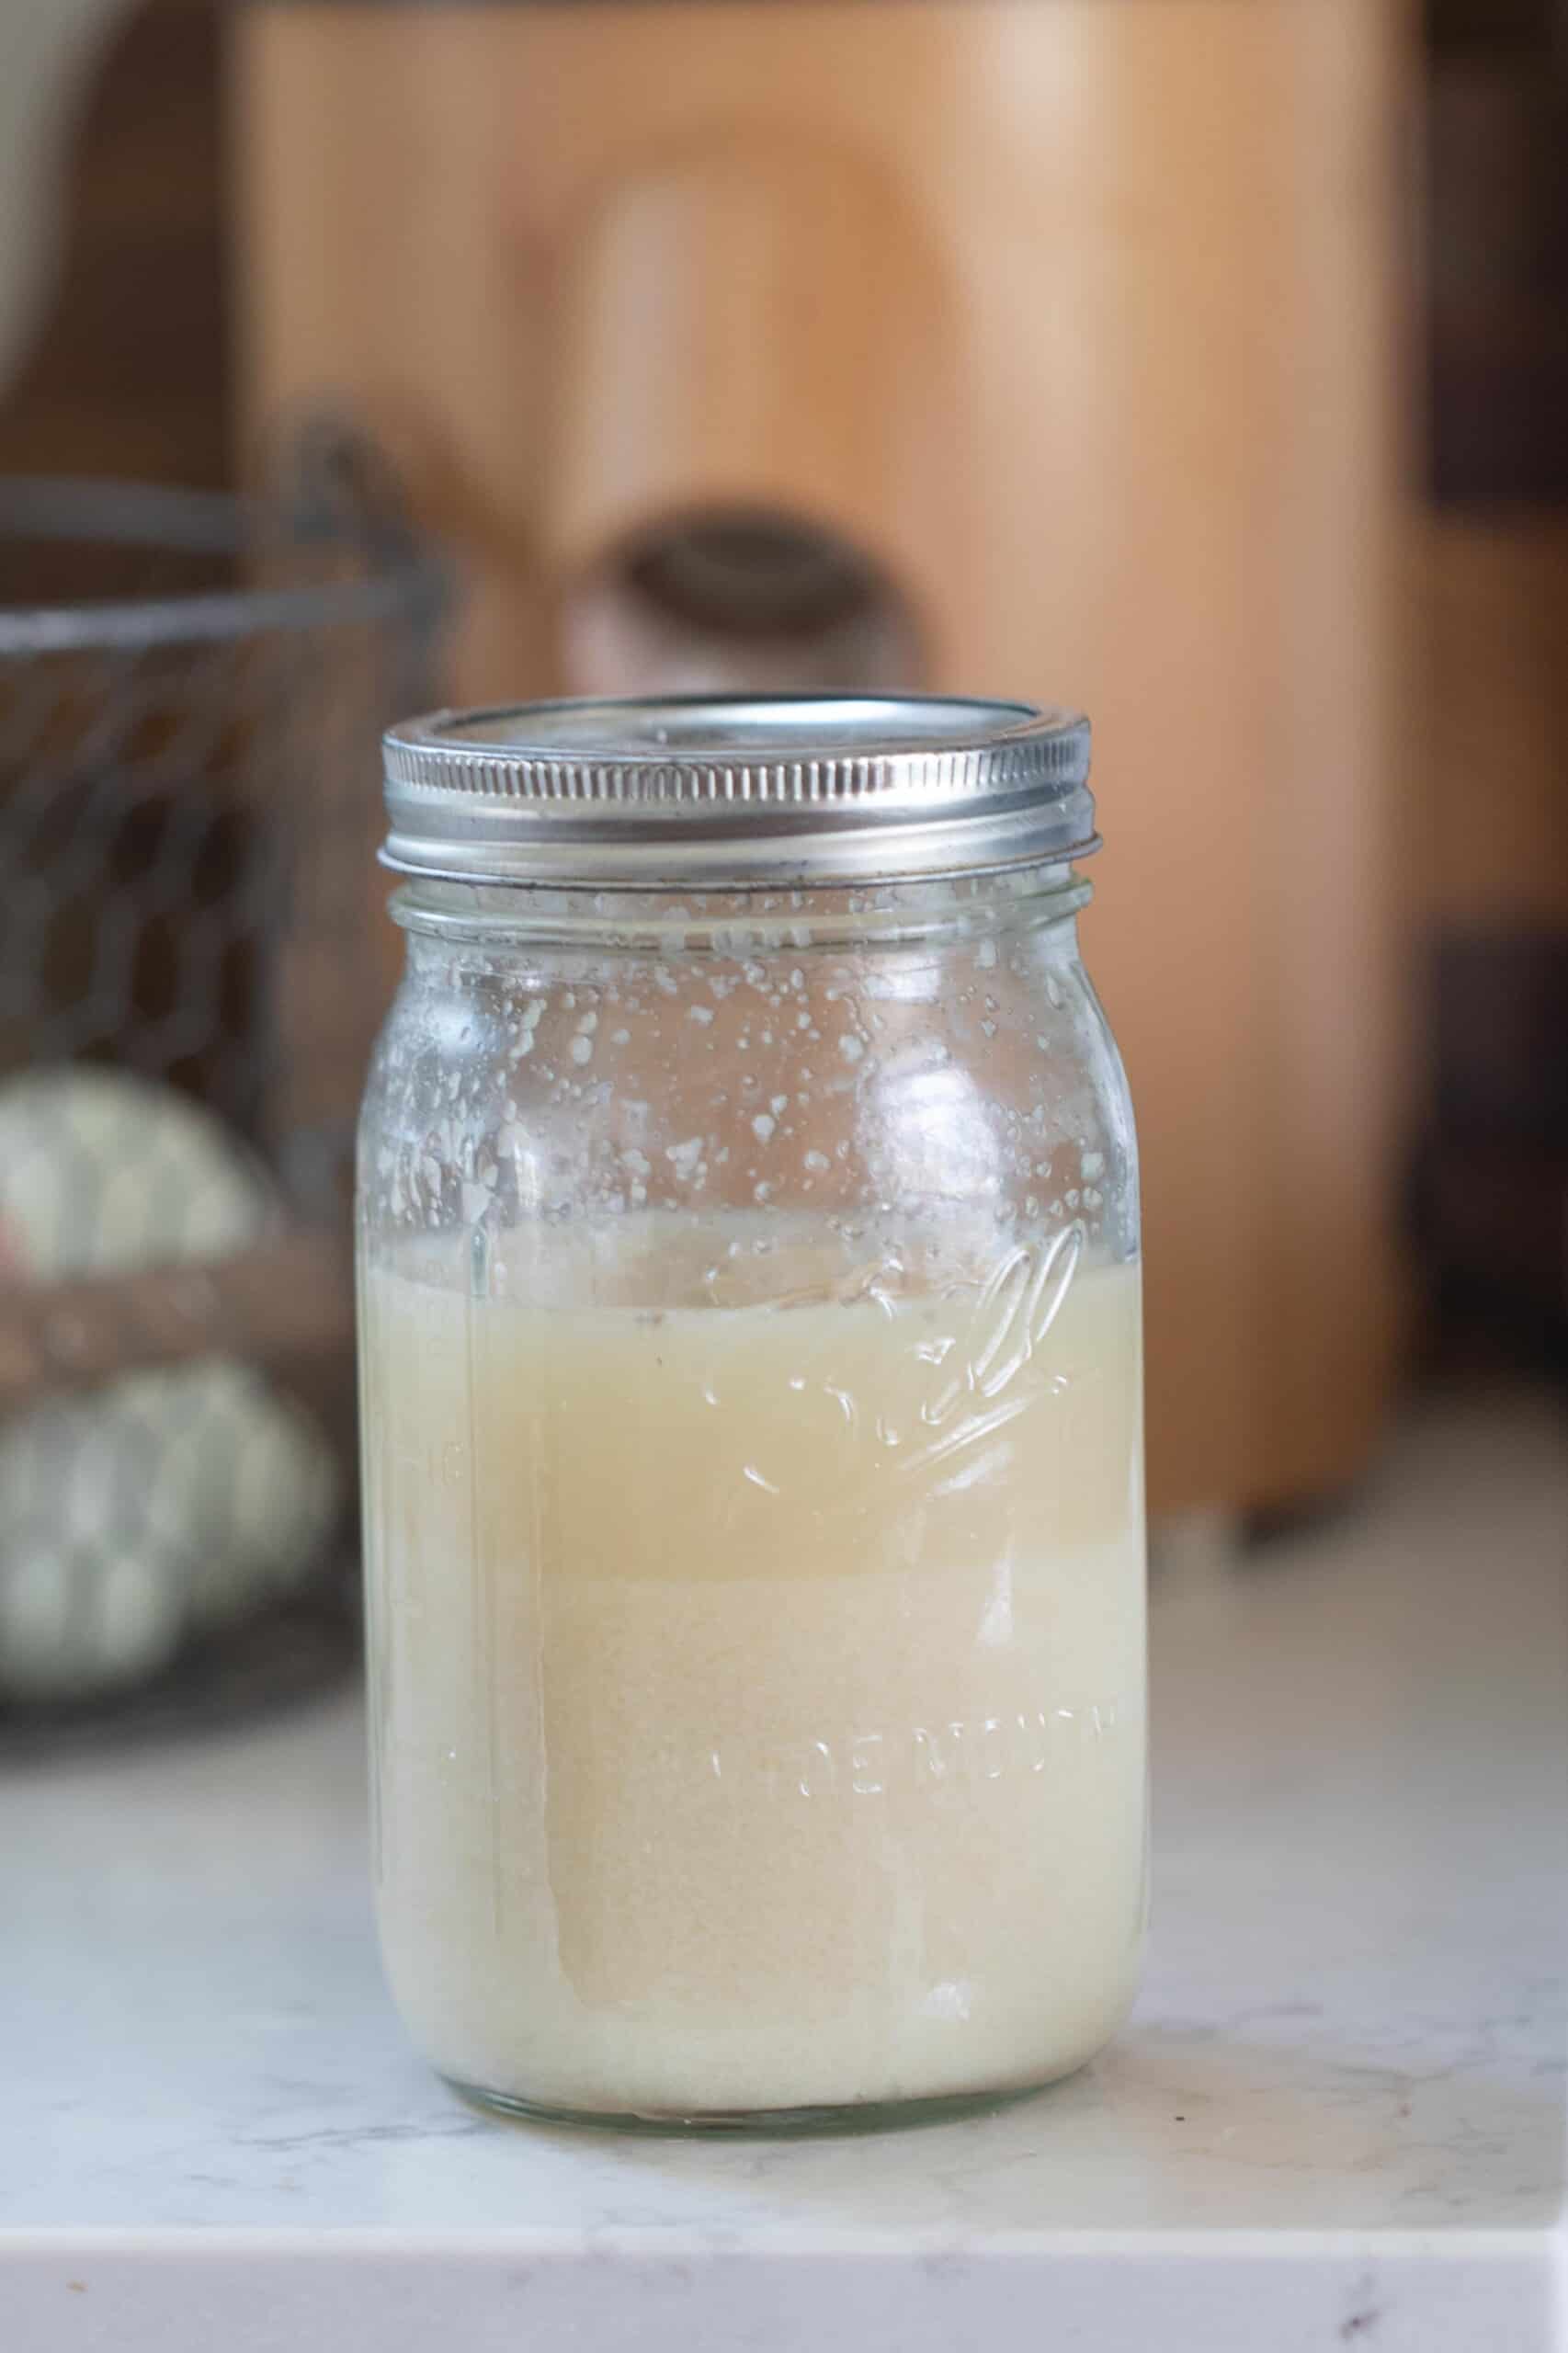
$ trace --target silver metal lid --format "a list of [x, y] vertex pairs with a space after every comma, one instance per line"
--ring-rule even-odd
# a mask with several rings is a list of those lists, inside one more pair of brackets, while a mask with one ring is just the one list
[[627, 888], [744, 889], [810, 887], [967, 873], [1078, 858], [1098, 847], [1089, 789], [1090, 731], [1086, 719], [1023, 703], [935, 697], [868, 695], [667, 698], [540, 702], [506, 709], [438, 712], [391, 729], [383, 739], [389, 833], [382, 861], [398, 871], [461, 881]]

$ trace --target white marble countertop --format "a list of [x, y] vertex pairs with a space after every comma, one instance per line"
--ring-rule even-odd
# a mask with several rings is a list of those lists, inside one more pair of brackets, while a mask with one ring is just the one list
[[1114, 2049], [1079, 2078], [994, 2117], [867, 2139], [773, 2143], [643, 2140], [498, 2124], [459, 2106], [403, 2044], [378, 1974], [366, 1887], [359, 1719], [347, 1702], [176, 1750], [0, 1776], [0, 2342], [12, 2353], [417, 2353], [451, 2345], [467, 2353], [838, 2353], [1277, 2352], [1364, 2344], [1374, 2353], [1526, 2353], [1568, 2342], [1564, 2292], [1563, 1803], [1568, 1449], [1560, 1404], [1506, 1391], [1427, 1403], [1352, 1515], [1273, 1546], [1237, 1574], [1164, 1583], [1155, 1593], [1156, 1865], [1152, 1961], [1136, 2018]]

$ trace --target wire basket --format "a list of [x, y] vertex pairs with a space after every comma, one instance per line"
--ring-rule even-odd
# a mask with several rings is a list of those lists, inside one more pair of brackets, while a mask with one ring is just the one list
[[353, 1650], [352, 1306], [346, 1199], [359, 1080], [388, 985], [374, 877], [377, 733], [389, 716], [424, 703], [449, 583], [411, 535], [372, 454], [338, 426], [316, 421], [294, 439], [277, 497], [262, 503], [107, 483], [0, 482], [0, 1748], [190, 1722], [303, 1688], [341, 1666]]

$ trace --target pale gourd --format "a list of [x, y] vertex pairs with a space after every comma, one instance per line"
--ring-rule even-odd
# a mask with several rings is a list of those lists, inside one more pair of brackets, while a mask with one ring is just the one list
[[[0, 1426], [0, 1696], [33, 1699], [82, 1698], [134, 1683], [167, 1665], [188, 1634], [219, 1627], [299, 1582], [320, 1558], [342, 1502], [336, 1462], [325, 1437], [302, 1411], [247, 1366], [217, 1358], [176, 1370], [136, 1372], [93, 1392], [48, 1399]], [[256, 1239], [277, 1211], [268, 1178], [217, 1120], [172, 1090], [114, 1071], [74, 1066], [23, 1074], [0, 1088], [0, 1280], [39, 1280], [222, 1257]]]

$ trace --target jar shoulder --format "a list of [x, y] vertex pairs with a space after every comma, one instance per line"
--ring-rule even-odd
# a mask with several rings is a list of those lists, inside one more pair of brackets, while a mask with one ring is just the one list
[[964, 1209], [1042, 1229], [1081, 1219], [1119, 1256], [1136, 1249], [1136, 1147], [1124, 1074], [1106, 1019], [1065, 926], [830, 953], [789, 944], [774, 954], [427, 956], [412, 963], [377, 1043], [361, 1131], [361, 1214], [377, 1226], [448, 1226], [486, 1215], [506, 1223], [540, 1215], [595, 1219], [653, 1209], [699, 1218], [728, 1212], [918, 1219]]

